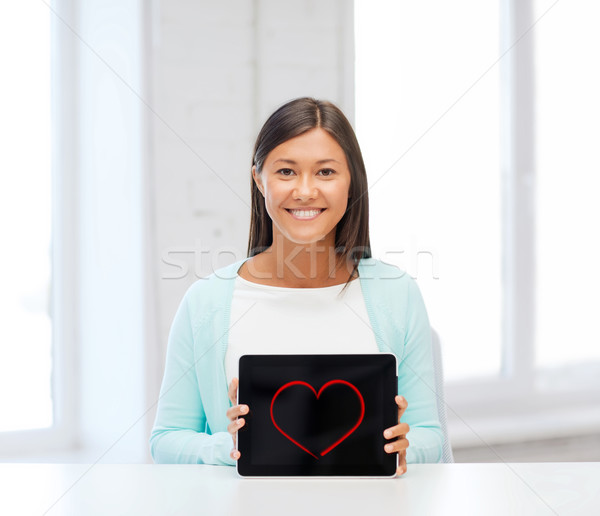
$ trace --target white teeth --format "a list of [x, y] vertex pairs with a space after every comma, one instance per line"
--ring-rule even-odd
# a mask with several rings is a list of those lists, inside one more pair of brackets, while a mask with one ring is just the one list
[[319, 214], [322, 210], [321, 209], [317, 209], [315, 210], [290, 210], [290, 211], [295, 217], [302, 218], [311, 218]]

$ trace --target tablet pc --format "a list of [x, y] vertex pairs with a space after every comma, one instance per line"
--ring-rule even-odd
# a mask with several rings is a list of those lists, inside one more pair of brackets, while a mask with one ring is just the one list
[[388, 477], [396, 475], [397, 455], [385, 453], [383, 431], [397, 423], [398, 409], [394, 399], [397, 392], [397, 364], [394, 354], [376, 354], [330, 355], [245, 355], [240, 358], [238, 402], [249, 406], [246, 423], [238, 432], [237, 443], [241, 456], [237, 463], [238, 474], [245, 477], [269, 477], [276, 476], [297, 477], [313, 476], [333, 477]]

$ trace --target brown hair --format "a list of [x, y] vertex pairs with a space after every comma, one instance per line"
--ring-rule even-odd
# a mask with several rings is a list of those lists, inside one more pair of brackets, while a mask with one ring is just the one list
[[[365, 166], [357, 139], [350, 123], [340, 109], [329, 102], [306, 97], [293, 100], [278, 108], [266, 121], [259, 133], [254, 148], [252, 165], [256, 167], [256, 172], [260, 173], [267, 155], [277, 146], [314, 128], [321, 128], [328, 132], [343, 149], [351, 175], [348, 208], [336, 228], [335, 245], [341, 261], [352, 260], [354, 275], [360, 258], [371, 258], [369, 228], [368, 187]], [[248, 251], [248, 257], [256, 255], [272, 245], [273, 234], [272, 221], [266, 210], [264, 198], [251, 176], [251, 218]]]

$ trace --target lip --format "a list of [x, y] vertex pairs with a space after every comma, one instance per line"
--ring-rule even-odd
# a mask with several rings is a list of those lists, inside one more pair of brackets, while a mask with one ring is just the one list
[[[320, 216], [327, 208], [307, 207], [302, 207], [300, 208], [285, 208], [288, 213], [296, 220], [307, 221], [313, 220]], [[299, 216], [293, 212], [311, 212], [313, 211], [317, 211], [319, 212], [311, 216]]]

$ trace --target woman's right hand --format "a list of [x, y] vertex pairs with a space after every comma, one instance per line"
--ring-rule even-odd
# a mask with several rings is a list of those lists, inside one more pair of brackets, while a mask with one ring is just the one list
[[233, 443], [233, 448], [230, 453], [231, 458], [235, 460], [239, 459], [241, 454], [236, 448], [237, 431], [245, 425], [245, 419], [241, 416], [248, 413], [249, 409], [247, 405], [241, 405], [237, 404], [237, 391], [239, 382], [237, 378], [233, 378], [231, 383], [229, 386], [228, 395], [232, 405], [226, 412], [226, 416], [232, 422], [227, 426], [228, 432], [232, 435]]

